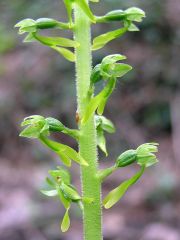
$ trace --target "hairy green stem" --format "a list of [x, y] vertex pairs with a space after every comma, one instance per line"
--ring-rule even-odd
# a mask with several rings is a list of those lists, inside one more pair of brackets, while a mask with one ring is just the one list
[[[83, 219], [84, 231], [84, 240], [102, 240], [102, 224], [101, 217], [102, 219], [101, 206], [101, 182], [96, 176], [98, 169], [97, 149], [96, 130], [95, 125], [94, 116], [84, 124], [81, 124], [81, 121], [79, 121], [79, 126], [81, 133], [79, 139], [79, 147], [81, 156], [88, 162], [89, 166], [87, 167], [81, 166], [81, 173], [82, 191], [83, 197], [93, 198], [93, 203], [84, 203]], [[84, 112], [89, 100], [87, 96], [90, 84], [91, 66], [92, 57], [91, 54], [91, 43], [90, 22], [88, 18], [77, 5], [75, 11], [75, 40], [81, 45], [76, 50], [76, 57], [77, 91], [78, 111], [79, 119], [81, 120]]]

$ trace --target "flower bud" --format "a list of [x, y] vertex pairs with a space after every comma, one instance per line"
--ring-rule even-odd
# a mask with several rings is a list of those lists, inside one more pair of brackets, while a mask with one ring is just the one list
[[50, 117], [49, 117], [45, 119], [49, 127], [49, 130], [52, 131], [63, 131], [65, 128], [65, 126], [58, 120], [54, 118]]
[[109, 12], [104, 16], [104, 20], [109, 21], [117, 21], [124, 20], [126, 14], [125, 14], [123, 10], [116, 10]]
[[58, 24], [59, 23], [55, 20], [50, 18], [41, 18], [37, 20], [36, 21], [36, 25], [38, 29], [44, 29], [55, 28]]
[[117, 158], [116, 162], [116, 166], [119, 167], [124, 167], [130, 165], [136, 161], [137, 159], [137, 155], [136, 150], [130, 149], [132, 150], [128, 150], [123, 153]]

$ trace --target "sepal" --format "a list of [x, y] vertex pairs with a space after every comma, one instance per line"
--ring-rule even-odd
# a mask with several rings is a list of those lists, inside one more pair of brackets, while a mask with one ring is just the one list
[[128, 21], [142, 22], [143, 18], [146, 16], [144, 11], [142, 9], [135, 7], [131, 7], [124, 11], [125, 15], [125, 19], [130, 20]]
[[41, 193], [46, 196], [50, 197], [54, 197], [59, 195], [58, 194], [57, 190], [41, 190]]

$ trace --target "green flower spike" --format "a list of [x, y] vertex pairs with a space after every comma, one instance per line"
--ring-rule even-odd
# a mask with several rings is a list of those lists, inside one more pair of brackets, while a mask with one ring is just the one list
[[46, 146], [58, 155], [63, 163], [68, 167], [72, 166], [71, 165], [71, 160], [75, 161], [76, 163], [84, 166], [88, 166], [88, 164], [85, 160], [79, 153], [72, 148], [64, 144], [58, 143], [60, 142], [53, 141], [46, 137], [42, 136], [38, 139], [42, 142], [42, 144]]
[[[37, 115], [30, 116], [24, 119], [21, 125], [24, 128], [19, 136], [35, 139], [59, 156], [61, 161], [66, 166], [70, 168], [72, 161], [79, 163], [82, 177], [81, 181], [82, 197], [72, 183], [70, 173], [66, 169], [59, 166], [56, 169], [48, 171], [49, 175], [46, 179], [47, 188], [41, 191], [44, 195], [58, 199], [64, 208], [64, 216], [60, 223], [61, 232], [66, 232], [69, 228], [71, 223], [69, 214], [72, 204], [76, 203], [82, 212], [84, 231], [84, 239], [89, 240], [98, 240], [103, 239], [102, 232], [102, 210], [101, 191], [103, 181], [114, 172], [132, 164], [138, 164], [140, 169], [130, 178], [125, 180], [118, 186], [107, 194], [103, 201], [104, 207], [108, 209], [118, 202], [122, 198], [129, 188], [135, 184], [142, 176], [147, 167], [151, 166], [158, 162], [156, 155], [158, 148], [158, 143], [146, 143], [141, 145], [136, 149], [131, 149], [126, 151], [118, 156], [115, 162], [111, 167], [103, 169], [98, 168], [97, 146], [107, 155], [105, 132], [112, 133], [116, 130], [113, 123], [102, 115], [108, 100], [116, 87], [117, 81], [131, 70], [131, 66], [120, 61], [126, 60], [126, 56], [119, 54], [113, 54], [103, 58], [101, 62], [92, 69], [92, 51], [100, 49], [113, 40], [124, 35], [127, 31], [140, 31], [135, 24], [141, 22], [145, 15], [144, 11], [138, 8], [134, 7], [123, 10], [117, 10], [109, 12], [103, 16], [94, 16], [90, 7], [91, 2], [97, 3], [100, 0], [59, 0], [64, 2], [67, 12], [68, 18], [68, 22], [61, 22], [51, 18], [25, 19], [19, 22], [15, 25], [19, 30], [19, 34], [26, 34], [24, 42], [37, 42], [54, 50], [71, 62], [75, 62], [76, 70], [77, 108], [78, 109], [76, 119], [78, 129], [70, 129], [58, 120], [54, 118]], [[108, 23], [116, 22], [119, 26], [115, 29], [100, 35], [94, 38], [91, 45], [92, 23]], [[79, 150], [77, 151], [65, 144], [60, 143], [51, 139], [53, 133], [61, 133], [66, 134], [75, 139], [79, 146]], [[43, 30], [70, 30], [73, 35], [73, 39], [70, 39], [59, 36], [46, 35]], [[98, 84], [101, 89], [96, 89]]]

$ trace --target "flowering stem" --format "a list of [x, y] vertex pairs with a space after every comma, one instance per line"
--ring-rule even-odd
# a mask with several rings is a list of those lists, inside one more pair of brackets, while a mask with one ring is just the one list
[[[93, 198], [93, 203], [84, 203], [83, 217], [84, 231], [84, 240], [102, 240], [102, 225], [101, 220], [102, 216], [101, 209], [101, 184], [100, 180], [96, 177], [98, 165], [97, 152], [96, 130], [95, 127], [94, 116], [92, 116], [90, 120], [83, 124], [79, 121], [80, 136], [79, 139], [79, 148], [81, 156], [88, 162], [89, 166], [87, 167], [81, 166], [81, 173], [82, 191], [83, 197], [88, 198]], [[91, 43], [90, 22], [88, 18], [77, 5], [75, 8], [75, 25], [74, 29], [75, 35], [75, 41], [81, 44], [76, 50], [76, 73], [77, 79], [76, 84], [77, 88], [78, 114], [81, 121], [84, 112], [89, 100], [87, 96], [90, 84], [91, 66], [92, 57], [91, 52]]]

